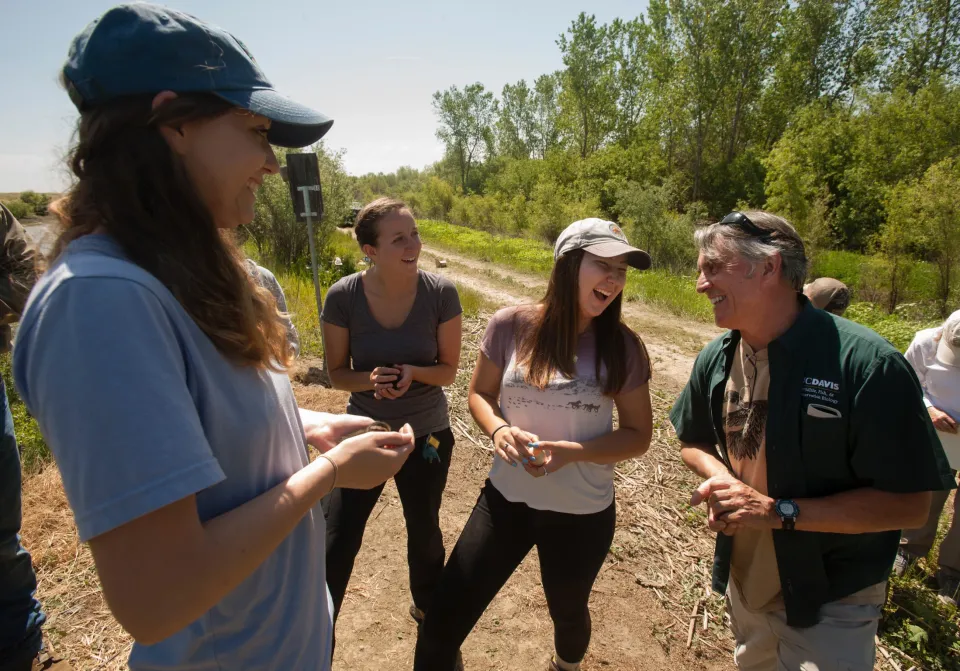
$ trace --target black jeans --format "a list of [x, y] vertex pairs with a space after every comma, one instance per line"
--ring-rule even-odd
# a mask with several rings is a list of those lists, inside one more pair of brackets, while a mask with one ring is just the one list
[[[394, 478], [400, 498], [407, 527], [409, 581], [414, 604], [420, 610], [426, 610], [443, 568], [445, 553], [439, 522], [439, 511], [446, 482], [454, 443], [453, 432], [449, 428], [432, 434], [439, 442], [438, 450], [440, 461], [429, 462], [421, 455], [428, 436], [417, 439], [415, 448]], [[384, 487], [381, 485], [369, 490], [338, 488], [325, 498], [322, 503], [326, 519], [326, 575], [334, 606], [334, 619], [338, 616], [357, 554], [361, 547], [366, 523]]]
[[508, 502], [488, 479], [445, 568], [417, 642], [414, 671], [453, 671], [460, 647], [487, 607], [533, 546], [537, 547], [544, 590], [554, 628], [555, 651], [563, 660], [573, 663], [581, 661], [586, 652], [591, 635], [591, 620], [588, 605], [590, 592], [613, 540], [616, 516], [615, 503], [599, 513], [580, 515], [533, 509], [525, 504]]

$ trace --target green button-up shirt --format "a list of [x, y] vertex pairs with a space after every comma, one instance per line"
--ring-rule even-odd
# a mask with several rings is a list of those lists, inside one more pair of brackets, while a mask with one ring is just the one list
[[[772, 498], [817, 498], [863, 487], [899, 493], [945, 490], [956, 487], [944, 453], [923, 403], [921, 388], [912, 368], [892, 345], [871, 330], [813, 307], [803, 296], [801, 313], [789, 330], [768, 345], [770, 380], [766, 434], [768, 493]], [[899, 544], [900, 531], [854, 534], [842, 534], [776, 530], [772, 531], [788, 624], [801, 628], [817, 624], [819, 607], [887, 579]], [[671, 410], [671, 421], [683, 443], [716, 445], [728, 469], [723, 418], [723, 394], [741, 334], [732, 330], [709, 343], [697, 358], [688, 383]], [[722, 593], [727, 587], [733, 538], [718, 534], [714, 559], [713, 588]], [[833, 411], [809, 414], [811, 403]]]

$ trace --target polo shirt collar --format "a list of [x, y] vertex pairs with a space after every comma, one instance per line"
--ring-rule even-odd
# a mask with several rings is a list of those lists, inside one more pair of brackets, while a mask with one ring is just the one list
[[[799, 314], [789, 329], [773, 341], [770, 344], [780, 346], [789, 351], [795, 352], [802, 349], [814, 328], [814, 324], [817, 320], [819, 311], [802, 292], [797, 292], [796, 296], [801, 308]], [[729, 355], [739, 342], [742, 334], [737, 330], [732, 330], [725, 334], [722, 341], [722, 350]]]

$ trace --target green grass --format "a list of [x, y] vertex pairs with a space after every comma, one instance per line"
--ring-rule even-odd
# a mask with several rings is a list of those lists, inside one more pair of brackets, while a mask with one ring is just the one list
[[485, 232], [470, 228], [432, 220], [418, 220], [417, 225], [424, 242], [465, 254], [482, 261], [500, 264], [521, 271], [541, 275], [548, 275], [553, 265], [553, 251], [551, 247], [542, 242], [523, 238], [501, 237]]
[[[880, 626], [880, 635], [884, 641], [892, 644], [913, 658], [922, 662], [922, 668], [934, 671], [960, 671], [960, 629], [957, 624], [960, 613], [957, 608], [940, 602], [935, 593], [937, 586], [934, 580], [940, 546], [948, 530], [951, 520], [949, 500], [945, 508], [948, 513], [941, 515], [936, 539], [929, 555], [916, 563], [901, 577], [891, 576], [889, 597]], [[903, 664], [901, 668], [908, 668], [912, 663]]]
[[339, 257], [345, 261], [349, 258], [355, 267], [364, 255], [355, 239], [353, 239], [349, 233], [349, 229], [337, 229], [330, 235], [325, 252], [324, 256], [331, 259], [335, 257]]
[[0, 356], [0, 371], [2, 375], [14, 424], [14, 429], [21, 454], [22, 468], [25, 473], [34, 473], [40, 470], [44, 464], [52, 460], [52, 456], [40, 432], [37, 422], [28, 412], [13, 383], [11, 365], [11, 354], [5, 353]]
[[[503, 237], [469, 228], [431, 220], [418, 220], [418, 226], [423, 240], [430, 244], [484, 261], [547, 278], [553, 266], [553, 249], [545, 243], [531, 239]], [[677, 275], [664, 270], [651, 270], [640, 273], [630, 272], [624, 294], [626, 300], [639, 300], [682, 317], [706, 322], [712, 320], [712, 312], [709, 302], [695, 292], [695, 277]]]
[[[281, 271], [275, 274], [283, 290], [287, 303], [287, 308], [300, 339], [300, 356], [323, 357], [322, 339], [320, 332], [315, 293], [312, 277], [301, 274]], [[328, 286], [321, 286], [321, 299], [324, 299]]]
[[[323, 350], [312, 271], [309, 260], [291, 267], [282, 267], [267, 259], [260, 259], [252, 242], [248, 241], [243, 250], [251, 257], [273, 272], [282, 288], [287, 302], [287, 307], [300, 338], [300, 356], [322, 357]], [[330, 236], [326, 246], [318, 255], [318, 278], [321, 291], [321, 303], [325, 298], [327, 290], [341, 277], [351, 274], [363, 266], [359, 265], [364, 256], [356, 242], [349, 235], [335, 230]], [[334, 260], [340, 257], [342, 265], [336, 267]]]
[[[289, 312], [300, 337], [301, 356], [323, 357], [323, 349], [314, 288], [311, 273], [300, 271], [278, 270], [274, 272], [284, 292]], [[331, 266], [326, 267], [318, 273], [321, 287], [321, 301], [325, 300], [327, 289], [341, 277], [356, 271], [356, 264], [363, 256], [353, 240], [342, 234], [333, 235], [334, 244], [329, 247], [329, 258], [340, 257], [344, 263], [339, 270]], [[482, 311], [492, 311], [495, 307], [480, 294], [467, 286], [457, 284], [458, 292], [465, 317], [474, 317]]]
[[[868, 302], [880, 302], [888, 293], [887, 278], [890, 272], [883, 258], [875, 255], [865, 255], [848, 251], [822, 250], [815, 253], [810, 272], [811, 278], [824, 277], [832, 277], [840, 280], [850, 287], [856, 300]], [[935, 312], [938, 274], [935, 264], [919, 261], [909, 261], [904, 285], [900, 291], [900, 303], [928, 303], [927, 312]], [[960, 292], [960, 277], [953, 284], [953, 292]]]
[[[549, 245], [535, 240], [497, 236], [486, 232], [437, 221], [423, 220], [418, 222], [423, 239], [430, 244], [483, 261], [546, 278], [553, 267], [553, 251]], [[651, 270], [640, 273], [630, 272], [623, 296], [629, 301], [638, 300], [678, 316], [703, 322], [712, 322], [712, 310], [707, 300], [695, 292], [695, 275], [678, 275], [665, 270]], [[940, 324], [931, 302], [904, 304], [893, 314], [888, 314], [873, 303], [862, 301], [852, 304], [844, 316], [873, 329], [892, 343], [901, 351], [905, 350], [916, 331]], [[828, 252], [819, 253], [811, 275], [835, 277], [855, 288], [866, 284], [879, 270], [879, 260], [850, 252]], [[908, 295], [931, 295], [935, 271], [930, 264], [917, 264], [908, 283]]]
[[483, 311], [491, 312], [497, 307], [489, 302], [482, 294], [457, 282], [457, 288], [463, 312], [464, 318], [470, 318], [478, 316]]
[[874, 304], [865, 302], [852, 304], [845, 313], [844, 317], [868, 327], [891, 342], [899, 351], [904, 352], [917, 331], [941, 325], [942, 320], [936, 319], [909, 319], [896, 314], [889, 314]]
[[712, 307], [707, 299], [696, 292], [696, 277], [692, 275], [677, 275], [666, 270], [654, 269], [648, 271], [628, 273], [628, 279], [624, 291], [624, 298], [629, 301], [638, 300], [683, 318], [704, 322], [713, 322]]
[[[901, 577], [891, 576], [889, 597], [885, 606], [879, 629], [882, 641], [899, 649], [921, 664], [921, 668], [931, 671], [960, 671], [960, 631], [957, 626], [958, 608], [939, 602], [931, 581], [930, 563], [925, 566], [917, 565]], [[909, 668], [912, 663], [901, 659], [901, 669]]]

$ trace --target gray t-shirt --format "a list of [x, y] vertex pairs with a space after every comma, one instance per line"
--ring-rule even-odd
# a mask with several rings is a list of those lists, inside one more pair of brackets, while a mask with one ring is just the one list
[[[548, 441], [566, 440], [584, 443], [613, 431], [613, 397], [604, 396], [595, 374], [597, 344], [593, 331], [589, 330], [579, 337], [576, 358], [576, 378], [569, 379], [557, 372], [542, 391], [525, 381], [526, 368], [517, 362], [517, 331], [530, 324], [531, 307], [513, 308], [499, 310], [489, 322], [481, 344], [482, 353], [503, 371], [499, 402], [505, 421]], [[572, 514], [589, 514], [599, 512], [610, 506], [614, 498], [614, 465], [585, 462], [571, 463], [546, 477], [536, 478], [496, 457], [489, 475], [490, 481], [508, 501], [525, 503], [532, 508]], [[637, 341], [625, 332], [627, 376], [620, 393], [632, 391], [650, 380], [649, 362]]]
[[[362, 274], [358, 273], [342, 278], [329, 289], [323, 307], [323, 321], [349, 330], [349, 354], [354, 371], [371, 371], [377, 367], [398, 364], [430, 366], [438, 362], [438, 326], [461, 314], [462, 310], [455, 285], [444, 277], [420, 270], [417, 294], [410, 312], [402, 325], [394, 329], [386, 329], [379, 324], [371, 313], [363, 287]], [[414, 381], [406, 393], [398, 399], [375, 399], [373, 391], [352, 392], [346, 411], [386, 422], [395, 430], [409, 422], [418, 438], [449, 427], [447, 401], [442, 388]]]
[[[157, 278], [125, 259], [120, 246], [106, 235], [87, 235], [73, 242], [32, 291], [15, 345], [14, 374], [17, 387], [54, 455], [83, 542], [194, 494], [201, 521], [207, 521], [267, 491], [309, 464], [304, 433], [287, 375], [235, 364], [224, 357]], [[133, 671], [183, 669], [196, 671], [298, 669], [330, 669], [332, 608], [325, 582], [325, 522], [319, 503], [248, 578], [192, 624], [153, 646], [133, 645], [129, 665]]]

